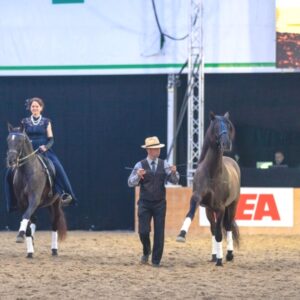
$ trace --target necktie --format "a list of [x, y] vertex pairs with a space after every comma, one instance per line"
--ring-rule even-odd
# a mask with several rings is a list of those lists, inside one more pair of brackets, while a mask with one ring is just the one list
[[155, 165], [155, 161], [152, 161], [151, 164], [151, 170], [154, 174], [156, 170]]

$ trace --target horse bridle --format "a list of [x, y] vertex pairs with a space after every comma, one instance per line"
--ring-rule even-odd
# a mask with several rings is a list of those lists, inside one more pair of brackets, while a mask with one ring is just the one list
[[17, 158], [16, 167], [17, 168], [27, 163], [32, 156], [36, 154], [39, 150], [39, 148], [36, 149], [36, 150], [25, 156], [21, 157], [25, 143], [25, 141], [27, 137], [24, 133], [17, 132], [12, 132], [8, 135], [19, 135], [23, 137], [24, 137], [23, 144], [21, 148], [21, 151], [18, 151], [14, 149], [10, 149], [9, 148], [8, 153], [15, 153], [17, 154]]
[[227, 134], [228, 132], [227, 126], [225, 124], [224, 120], [223, 120], [220, 118], [216, 118], [220, 123], [220, 127], [219, 134], [217, 136], [217, 144], [220, 145], [220, 140], [222, 135]]

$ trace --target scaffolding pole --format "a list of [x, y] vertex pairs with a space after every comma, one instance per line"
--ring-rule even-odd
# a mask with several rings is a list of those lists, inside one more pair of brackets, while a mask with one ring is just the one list
[[177, 135], [176, 137], [177, 109], [177, 90], [179, 79], [178, 81], [177, 75], [173, 74], [169, 74], [168, 77], [168, 84], [167, 88], [168, 96], [168, 111], [167, 134], [167, 150], [168, 148], [167, 158], [168, 162], [172, 165], [176, 165], [176, 141]]
[[188, 62], [188, 116], [187, 153], [187, 185], [191, 186], [193, 182], [193, 178], [201, 152], [204, 138], [204, 71], [203, 48], [203, 0], [190, 0], [190, 11], [189, 15], [190, 21], [190, 31], [188, 55], [189, 53]]

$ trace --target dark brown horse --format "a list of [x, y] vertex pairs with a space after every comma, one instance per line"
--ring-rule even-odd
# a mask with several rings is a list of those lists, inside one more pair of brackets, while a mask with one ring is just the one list
[[8, 147], [7, 158], [7, 163], [8, 167], [13, 169], [13, 179], [12, 181], [14, 194], [17, 199], [18, 208], [23, 214], [21, 223], [16, 242], [23, 242], [26, 235], [27, 253], [27, 257], [32, 258], [34, 250], [32, 241], [35, 230], [34, 214], [38, 207], [49, 207], [52, 220], [52, 244], [51, 242], [52, 255], [57, 255], [58, 244], [57, 239], [64, 240], [67, 230], [66, 223], [63, 211], [61, 207], [61, 198], [57, 195], [53, 195], [45, 169], [37, 153], [33, 150], [32, 145], [28, 137], [22, 128], [14, 128], [10, 125], [8, 125], [9, 134], [7, 140]]
[[227, 113], [223, 116], [217, 116], [211, 113], [211, 122], [205, 136], [203, 148], [193, 180], [193, 193], [190, 202], [190, 208], [177, 239], [178, 242], [185, 242], [185, 238], [198, 205], [206, 207], [206, 214], [209, 221], [212, 235], [212, 261], [216, 261], [216, 266], [222, 266], [223, 251], [222, 250], [222, 227], [227, 231], [227, 252], [226, 259], [230, 262], [233, 258], [233, 239], [238, 246], [239, 240], [239, 233], [238, 228], [235, 222], [235, 216], [240, 194], [240, 171], [239, 167], [235, 161], [229, 157], [223, 156], [224, 151], [230, 151], [235, 132], [233, 125], [229, 119], [229, 114]]

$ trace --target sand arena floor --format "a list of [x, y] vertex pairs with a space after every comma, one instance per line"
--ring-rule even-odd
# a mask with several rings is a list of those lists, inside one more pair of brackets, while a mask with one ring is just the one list
[[35, 259], [26, 259], [25, 244], [15, 244], [16, 232], [1, 232], [0, 264], [1, 268], [0, 273], [1, 284], [0, 291], [0, 299], [173, 299], [299, 299], [300, 291], [300, 236], [281, 236], [252, 235], [242, 236], [240, 249], [235, 252], [236, 256], [233, 262], [224, 263], [224, 267], [217, 267], [209, 261], [210, 255], [210, 236], [189, 236], [186, 244], [175, 243], [175, 236], [166, 237], [165, 249], [161, 268], [154, 268], [149, 265], [140, 265], [141, 246], [137, 234], [133, 233], [113, 232], [94, 232], [72, 231], [68, 233], [67, 240], [60, 244], [59, 257], [50, 257], [50, 232], [37, 232], [35, 242]]

